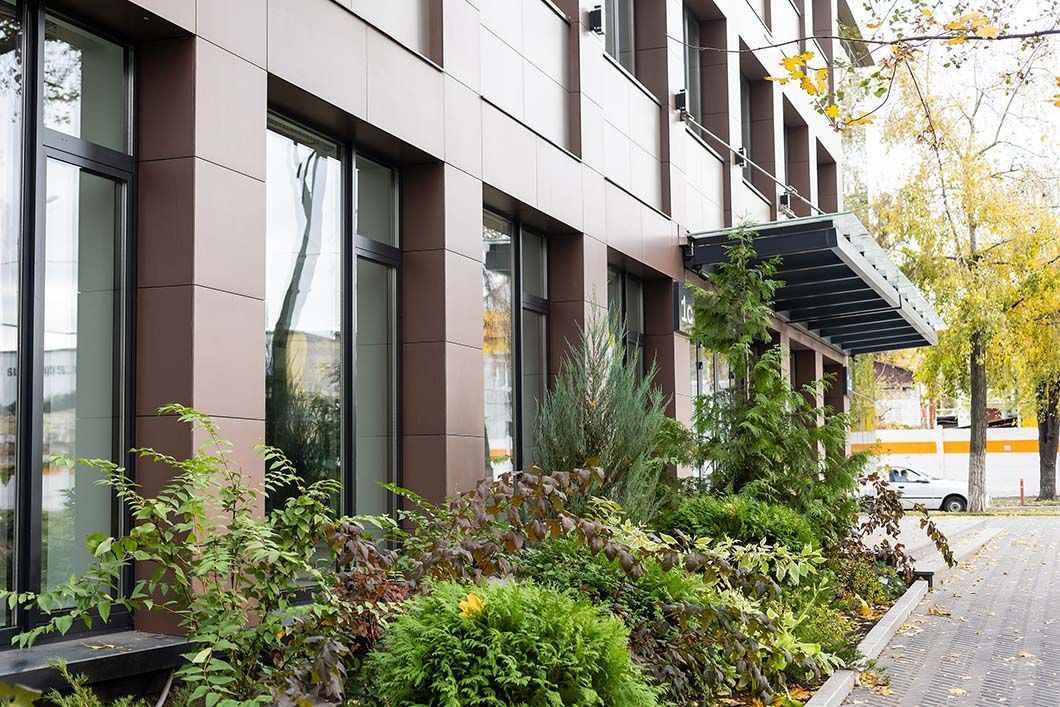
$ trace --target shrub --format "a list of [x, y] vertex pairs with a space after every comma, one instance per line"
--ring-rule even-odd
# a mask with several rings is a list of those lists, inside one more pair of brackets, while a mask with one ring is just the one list
[[784, 505], [760, 501], [740, 495], [722, 496], [700, 495], [685, 499], [662, 521], [663, 529], [668, 531], [679, 530], [693, 537], [730, 538], [741, 543], [757, 543], [764, 541], [772, 545], [782, 545], [795, 549], [818, 543], [814, 529], [799, 513]]
[[643, 377], [639, 371], [641, 364], [637, 356], [624, 357], [621, 343], [626, 340], [620, 331], [614, 331], [605, 317], [597, 316], [581, 331], [580, 339], [565, 356], [553, 388], [544, 394], [534, 423], [536, 446], [534, 464], [551, 471], [568, 471], [578, 468], [602, 467], [607, 473], [606, 481], [597, 493], [620, 503], [634, 519], [644, 522], [653, 516], [663, 495], [660, 491], [667, 461], [653, 455], [654, 443], [665, 418], [663, 397], [652, 383], [655, 373], [654, 363]]
[[[801, 681], [831, 670], [832, 658], [798, 637], [795, 617], [780, 603], [770, 596], [758, 597], [732, 589], [724, 582], [713, 582], [703, 575], [648, 560], [637, 577], [626, 576], [618, 565], [566, 538], [543, 543], [519, 557], [518, 576], [586, 598], [608, 607], [630, 627], [630, 648], [635, 659], [651, 677], [667, 701], [680, 705], [697, 705], [707, 697], [724, 695], [737, 688], [767, 696], [784, 690], [785, 676]], [[756, 572], [768, 567], [799, 578], [812, 570], [804, 568], [816, 564], [816, 558], [792, 561], [781, 551], [781, 557], [766, 557], [760, 548], [727, 547], [727, 555], [734, 564]]]
[[827, 567], [835, 576], [840, 598], [854, 599], [859, 598], [871, 605], [882, 605], [891, 603], [902, 595], [907, 587], [900, 574], [895, 568], [883, 562], [864, 555], [850, 557], [844, 556], [836, 556], [829, 559]]
[[812, 600], [796, 616], [795, 634], [802, 642], [819, 644], [822, 650], [836, 657], [849, 666], [859, 658], [856, 641], [856, 627], [853, 621], [844, 615], [837, 609], [819, 600]]
[[[271, 703], [282, 694], [341, 699], [345, 667], [342, 660], [326, 660], [327, 670], [316, 669], [321, 655], [341, 656], [348, 652], [336, 625], [351, 610], [335, 591], [334, 555], [325, 551], [330, 530], [335, 523], [330, 504], [339, 484], [328, 480], [304, 485], [280, 451], [262, 448], [267, 468], [265, 491], [289, 490], [284, 506], [262, 516], [262, 492], [249, 484], [240, 468], [229, 461], [229, 447], [210, 418], [182, 405], [162, 407], [161, 414], [174, 414], [207, 440], [189, 459], [178, 459], [149, 449], [137, 450], [140, 458], [173, 468], [176, 477], [154, 497], [145, 497], [119, 466], [100, 460], [79, 460], [76, 464], [99, 468], [102, 478], [130, 512], [135, 524], [125, 537], [89, 536], [87, 544], [97, 562], [86, 572], [41, 595], [0, 592], [3, 600], [40, 609], [48, 621], [14, 638], [22, 647], [48, 632], [65, 633], [79, 620], [91, 629], [94, 614], [106, 621], [114, 604], [131, 611], [153, 611], [172, 616], [186, 632], [192, 648], [178, 674], [187, 691], [189, 702], [231, 706]], [[127, 594], [122, 593], [125, 569], [134, 561], [155, 566], [154, 576], [137, 581]], [[299, 685], [295, 675], [312, 675], [312, 680]], [[292, 602], [300, 593], [308, 601]]]
[[390, 705], [427, 705], [460, 704], [498, 707], [541, 705], [638, 707], [657, 704], [655, 694], [632, 664], [627, 647], [628, 632], [616, 618], [603, 614], [585, 600], [576, 600], [554, 590], [529, 584], [475, 585], [444, 583], [435, 586], [430, 595], [410, 600], [406, 612], [392, 623], [378, 650], [368, 658], [377, 693]]
[[832, 546], [844, 538], [857, 512], [854, 490], [868, 458], [865, 453], [845, 454], [849, 418], [828, 408], [818, 409], [812, 401], [833, 381], [822, 379], [794, 391], [781, 369], [785, 354], [772, 341], [770, 330], [774, 297], [782, 283], [775, 279], [779, 259], [759, 260], [753, 245], [754, 233], [740, 228], [730, 236], [726, 261], [718, 264], [709, 279], [712, 289], [696, 291], [692, 341], [726, 356], [735, 384], [712, 395], [696, 398], [692, 424], [697, 447], [692, 456], [698, 462], [711, 462], [710, 486], [718, 494], [740, 493], [757, 499], [791, 506], [810, 520], [825, 545]]
[[44, 697], [48, 703], [57, 707], [103, 707], [108, 704], [112, 707], [148, 707], [149, 703], [145, 700], [124, 696], [110, 702], [104, 702], [87, 684], [87, 677], [81, 674], [75, 675], [71, 674], [65, 662], [56, 661], [53, 665], [70, 686], [71, 691], [65, 694], [55, 689], [50, 690]]

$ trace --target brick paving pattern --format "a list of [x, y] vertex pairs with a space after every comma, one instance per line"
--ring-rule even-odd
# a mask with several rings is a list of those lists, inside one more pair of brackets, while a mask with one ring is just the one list
[[1009, 707], [1060, 707], [1060, 516], [1056, 517], [990, 518], [988, 524], [1006, 531], [958, 569], [925, 598], [888, 644], [875, 666], [886, 685], [857, 687], [843, 704], [870, 707], [963, 707], [973, 705], [1005, 705]]

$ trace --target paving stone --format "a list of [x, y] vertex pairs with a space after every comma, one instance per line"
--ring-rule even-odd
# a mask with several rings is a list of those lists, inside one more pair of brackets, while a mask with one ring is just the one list
[[[885, 688], [857, 687], [843, 704], [867, 707], [966, 707], [976, 705], [1004, 705], [1008, 707], [1060, 707], [1060, 517], [997, 518], [990, 518], [990, 524], [1006, 531], [954, 572], [921, 603], [883, 651], [875, 666], [890, 682]], [[933, 606], [950, 615], [942, 617], [928, 612]]]

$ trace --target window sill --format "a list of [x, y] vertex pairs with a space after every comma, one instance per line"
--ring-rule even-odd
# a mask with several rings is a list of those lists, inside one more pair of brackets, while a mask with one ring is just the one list
[[89, 684], [125, 679], [174, 668], [180, 665], [190, 645], [186, 638], [136, 631], [123, 631], [114, 633], [97, 634], [35, 645], [26, 649], [12, 648], [0, 651], [0, 681], [41, 690], [66, 687], [66, 683], [48, 663], [57, 658], [66, 661], [71, 673], [87, 675]]

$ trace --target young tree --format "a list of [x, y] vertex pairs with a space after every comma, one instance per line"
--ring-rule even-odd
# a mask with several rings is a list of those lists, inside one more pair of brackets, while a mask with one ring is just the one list
[[1052, 203], [1053, 189], [1030, 164], [1033, 160], [1007, 138], [1023, 117], [1039, 69], [1032, 58], [1017, 60], [1012, 71], [974, 71], [970, 87], [950, 86], [929, 61], [907, 66], [908, 74], [896, 82], [898, 103], [884, 127], [883, 136], [890, 148], [900, 150], [906, 160], [905, 178], [895, 193], [877, 198], [872, 205], [875, 232], [894, 250], [905, 271], [932, 296], [949, 329], [941, 333], [939, 345], [926, 353], [920, 374], [935, 392], [965, 392], [971, 400], [971, 436], [969, 474], [969, 507], [974, 511], [985, 508], [987, 401], [989, 379], [1010, 374], [1011, 357], [1003, 354], [1004, 334], [1017, 307], [1029, 306], [1042, 291], [1040, 282], [1056, 269], [1056, 232], [1046, 204]]

